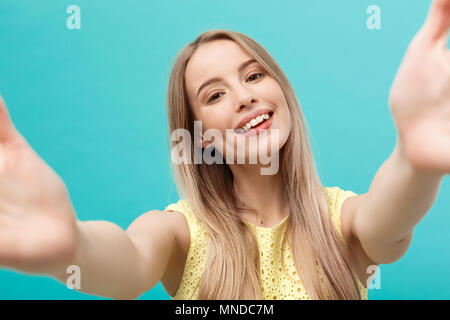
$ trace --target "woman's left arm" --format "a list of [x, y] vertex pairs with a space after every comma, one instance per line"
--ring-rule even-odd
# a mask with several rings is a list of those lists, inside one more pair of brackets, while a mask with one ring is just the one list
[[430, 209], [437, 196], [443, 177], [450, 172], [450, 52], [447, 48], [448, 30], [450, 26], [450, 0], [434, 0], [425, 23], [413, 39], [407, 51], [391, 88], [389, 103], [398, 134], [396, 145], [393, 152], [376, 174], [367, 193], [347, 200], [352, 201], [354, 205], [342, 206], [354, 210], [350, 215], [348, 230], [357, 238], [368, 257], [380, 264], [392, 263], [400, 258], [406, 251], [409, 246], [414, 228]]

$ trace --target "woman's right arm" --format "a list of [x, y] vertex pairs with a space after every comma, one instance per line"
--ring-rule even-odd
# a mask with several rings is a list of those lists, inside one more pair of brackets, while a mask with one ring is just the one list
[[66, 272], [70, 265], [79, 266], [80, 291], [96, 295], [118, 299], [132, 299], [136, 298], [156, 285], [162, 277], [175, 245], [175, 226], [170, 219], [172, 215], [151, 211], [140, 216], [125, 231], [115, 224], [105, 221], [78, 221], [66, 187], [62, 180], [34, 151], [16, 129], [9, 117], [6, 106], [0, 96], [0, 266], [27, 273], [51, 275], [65, 284], [71, 274]]
[[114, 223], [106, 221], [77, 221], [77, 232], [78, 236], [75, 253], [72, 260], [66, 262], [64, 266], [55, 269], [51, 275], [65, 284], [71, 273], [67, 273], [67, 267], [71, 265], [79, 266], [80, 275], [80, 287], [79, 291], [100, 296], [116, 299], [135, 299], [152, 288], [161, 280], [175, 245], [175, 225], [171, 222], [173, 215], [154, 210], [146, 213], [137, 218], [125, 231]]
[[55, 270], [53, 276], [65, 284], [70, 274], [65, 271], [69, 265], [75, 265], [79, 267], [80, 273], [80, 291], [87, 293], [115, 299], [135, 299], [155, 286], [161, 279], [166, 269], [167, 264], [174, 249], [175, 243], [173, 215], [154, 210], [146, 213], [137, 218], [125, 231], [115, 224], [107, 221], [77, 221], [78, 238], [75, 253], [72, 261], [67, 263], [67, 266]]

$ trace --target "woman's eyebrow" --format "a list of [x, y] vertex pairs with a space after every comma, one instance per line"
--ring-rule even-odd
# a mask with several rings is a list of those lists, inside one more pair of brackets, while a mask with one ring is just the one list
[[[223, 79], [219, 77], [214, 77], [204, 82], [199, 88], [197, 92], [197, 96], [198, 96], [201, 90], [205, 87], [213, 83], [223, 81]], [[238, 71], [239, 72], [240, 72], [249, 65], [258, 61], [255, 59], [251, 59], [247, 61], [246, 61], [239, 66]]]

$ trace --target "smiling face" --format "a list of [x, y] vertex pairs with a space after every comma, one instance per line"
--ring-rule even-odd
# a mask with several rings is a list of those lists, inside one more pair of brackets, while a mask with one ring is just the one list
[[[291, 128], [291, 119], [286, 99], [280, 86], [253, 57], [248, 54], [236, 43], [230, 40], [215, 40], [200, 46], [193, 55], [186, 66], [185, 77], [185, 83], [190, 107], [195, 119], [202, 121], [202, 132], [208, 129], [216, 129], [222, 133], [223, 138], [211, 143], [222, 150], [225, 156], [230, 147], [234, 148], [236, 156], [237, 148], [245, 148], [245, 158], [258, 153], [260, 148], [270, 148], [270, 137], [274, 129], [278, 129], [278, 150], [282, 147], [288, 138]], [[258, 136], [258, 144], [249, 146], [249, 138]], [[232, 141], [226, 140], [227, 129], [233, 138]], [[267, 135], [261, 134], [267, 128]], [[222, 147], [227, 144], [226, 148]]]

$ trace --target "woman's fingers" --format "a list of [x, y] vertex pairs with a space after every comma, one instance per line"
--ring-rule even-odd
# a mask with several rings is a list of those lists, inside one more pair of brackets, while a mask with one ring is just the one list
[[[3, 143], [11, 140], [16, 137], [18, 133], [11, 120], [6, 106], [2, 96], [0, 94], [0, 143]], [[1, 152], [0, 155], [1, 157]]]
[[424, 34], [423, 34], [425, 39], [433, 43], [441, 45], [445, 47], [447, 43], [448, 32], [450, 25], [450, 0], [434, 0], [432, 4], [423, 28]]

